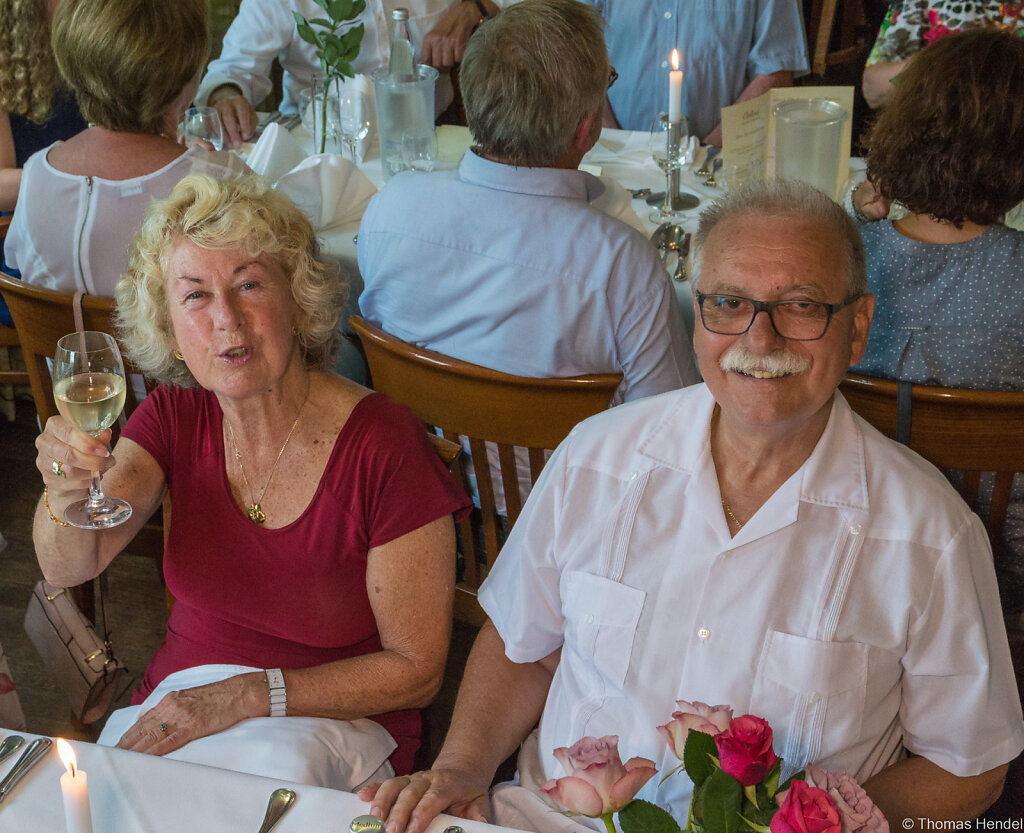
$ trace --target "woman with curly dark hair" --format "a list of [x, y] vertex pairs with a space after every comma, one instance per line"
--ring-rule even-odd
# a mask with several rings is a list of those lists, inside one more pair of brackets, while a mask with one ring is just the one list
[[[1024, 38], [1000, 29], [978, 29], [941, 39], [919, 53], [897, 81], [891, 102], [885, 106], [868, 137], [868, 179], [884, 200], [901, 203], [910, 213], [894, 221], [884, 220], [863, 225], [869, 284], [877, 299], [868, 347], [856, 371], [923, 384], [975, 389], [1024, 390], [1024, 233], [1002, 225], [1003, 215], [1024, 199]], [[1024, 481], [1019, 475], [1008, 516], [1005, 543], [1017, 558], [1004, 560], [1000, 583], [1006, 607], [1019, 607], [1024, 598]]]
[[869, 283], [878, 300], [867, 353], [858, 370], [920, 383], [981, 389], [1024, 389], [1024, 238], [1024, 233], [1003, 226], [1003, 215], [1024, 198], [1024, 39], [1003, 30], [982, 29], [949, 36], [923, 50], [900, 77], [892, 101], [884, 108], [868, 136], [867, 178], [884, 200], [898, 202], [909, 211], [901, 220], [873, 222], [861, 227], [867, 251]]
[[87, 127], [73, 97], [62, 82], [52, 52], [50, 41], [50, 18], [59, 0], [0, 0], [0, 211], [12, 211], [16, 202], [23, 164], [32, 154], [56, 141], [69, 138]]

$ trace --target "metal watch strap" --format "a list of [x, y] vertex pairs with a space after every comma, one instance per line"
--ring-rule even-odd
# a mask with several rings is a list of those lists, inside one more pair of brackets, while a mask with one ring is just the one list
[[265, 672], [267, 685], [269, 692], [270, 712], [269, 717], [282, 717], [286, 715], [287, 711], [287, 697], [284, 677], [281, 669], [266, 669]]

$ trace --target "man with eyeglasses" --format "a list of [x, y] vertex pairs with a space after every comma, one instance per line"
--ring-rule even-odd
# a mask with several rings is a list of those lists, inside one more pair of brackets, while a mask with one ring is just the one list
[[[703, 214], [697, 236], [696, 353], [706, 383], [612, 410], [580, 425], [551, 458], [479, 596], [488, 617], [470, 656], [449, 734], [431, 772], [389, 781], [372, 796], [371, 808], [388, 817], [388, 833], [421, 833], [426, 819], [446, 807], [469, 818], [481, 817], [493, 768], [529, 733], [519, 755], [519, 785], [496, 787], [492, 797], [497, 822], [535, 830], [568, 832], [577, 826], [544, 804], [538, 787], [562, 774], [551, 751], [585, 736], [618, 735], [621, 757], [645, 756], [664, 774], [679, 763], [654, 728], [666, 722], [676, 699], [722, 704], [766, 718], [774, 729], [774, 748], [794, 771], [811, 762], [858, 777], [895, 830], [918, 828], [925, 820], [973, 819], [999, 796], [1007, 763], [1024, 749], [1024, 730], [985, 530], [940, 472], [857, 417], [835, 389], [864, 352], [875, 301], [866, 290], [863, 246], [854, 222], [825, 195], [799, 183], [774, 182], [739, 188]], [[648, 781], [638, 795], [686, 818], [690, 781], [682, 775]]]

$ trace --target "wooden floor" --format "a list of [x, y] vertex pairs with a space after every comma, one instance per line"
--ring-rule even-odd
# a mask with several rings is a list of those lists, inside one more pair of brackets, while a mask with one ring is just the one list
[[[0, 529], [9, 544], [0, 555], [0, 640], [7, 654], [30, 732], [87, 740], [94, 739], [93, 731], [71, 723], [65, 701], [45, 671], [21, 624], [30, 590], [40, 576], [31, 545], [31, 517], [40, 489], [40, 479], [34, 465], [36, 428], [34, 410], [28, 401], [19, 401], [16, 408], [16, 422], [10, 423], [0, 420]], [[110, 619], [115, 650], [130, 669], [119, 704], [126, 705], [132, 688], [162, 639], [165, 620], [164, 590], [154, 561], [126, 554], [116, 559], [110, 569], [108, 615]], [[427, 745], [435, 752], [440, 746], [473, 634], [465, 625], [456, 628], [446, 681], [438, 699], [427, 713]], [[1015, 762], [1002, 799], [985, 818], [1018, 820], [1024, 817], [1024, 758]]]

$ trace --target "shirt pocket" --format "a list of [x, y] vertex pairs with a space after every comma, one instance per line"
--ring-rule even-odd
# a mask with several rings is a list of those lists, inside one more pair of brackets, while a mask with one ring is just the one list
[[866, 695], [868, 660], [868, 645], [855, 642], [827, 642], [769, 629], [759, 660], [751, 697], [750, 712], [768, 720], [775, 732], [777, 752], [785, 759], [788, 771], [792, 772], [854, 743], [860, 737]]
[[637, 626], [646, 596], [645, 592], [603, 577], [580, 571], [567, 571], [565, 578], [563, 611], [566, 621], [565, 646], [569, 649], [571, 662], [577, 660], [580, 667], [590, 666], [606, 683], [621, 690], [629, 667]]

